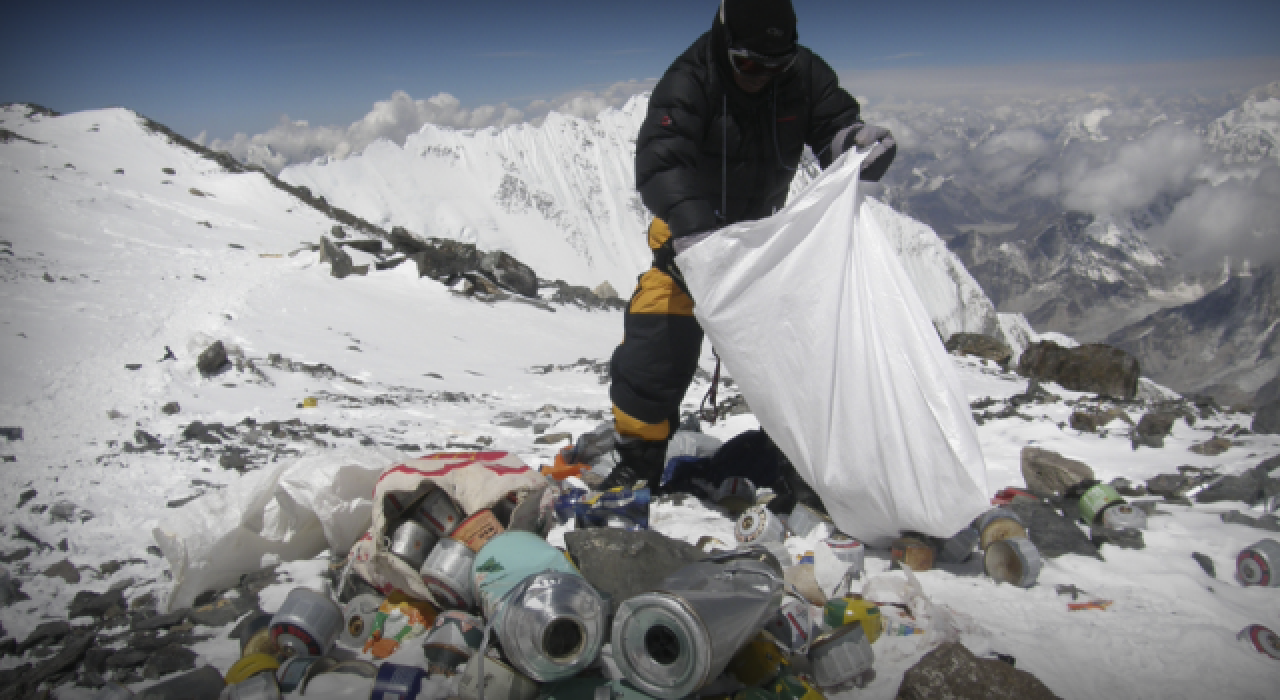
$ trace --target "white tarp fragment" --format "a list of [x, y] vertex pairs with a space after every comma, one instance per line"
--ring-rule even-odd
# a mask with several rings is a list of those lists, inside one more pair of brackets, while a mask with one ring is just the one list
[[908, 530], [942, 537], [953, 535], [989, 506], [985, 465], [967, 400], [924, 305], [875, 220], [867, 214], [858, 185], [859, 154], [844, 156], [776, 216], [719, 230], [681, 252], [676, 260], [696, 301], [695, 314], [766, 431], [821, 497], [840, 530], [876, 545]]

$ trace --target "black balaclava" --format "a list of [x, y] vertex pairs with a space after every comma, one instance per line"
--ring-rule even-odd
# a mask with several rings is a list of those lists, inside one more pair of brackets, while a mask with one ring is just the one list
[[[797, 41], [796, 16], [790, 0], [722, 0], [723, 17], [733, 38], [735, 47], [748, 49], [766, 55], [779, 55], [787, 53], [795, 47]], [[717, 13], [717, 24], [721, 16]]]

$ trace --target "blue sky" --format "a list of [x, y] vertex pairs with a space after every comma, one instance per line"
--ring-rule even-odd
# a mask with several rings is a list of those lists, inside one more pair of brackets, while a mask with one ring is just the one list
[[[717, 2], [712, 0], [485, 2], [226, 2], [204, 4], [167, 2], [27, 3], [7, 8], [0, 51], [0, 101], [33, 101], [63, 112], [114, 105], [128, 106], [191, 136], [205, 130], [213, 138], [267, 130], [284, 114], [318, 125], [346, 125], [364, 115], [373, 103], [400, 89], [419, 99], [447, 91], [467, 106], [506, 103], [516, 106], [578, 90], [600, 90], [615, 82], [658, 78], [673, 58], [708, 27]], [[1222, 0], [1218, 2], [1078, 0], [1072, 3], [899, 1], [890, 3], [813, 0], [795, 0], [801, 39], [845, 75], [876, 73], [904, 78], [957, 67], [1008, 69], [1047, 64], [1104, 67], [1280, 56], [1280, 1]], [[1204, 80], [1213, 70], [1193, 72]]]

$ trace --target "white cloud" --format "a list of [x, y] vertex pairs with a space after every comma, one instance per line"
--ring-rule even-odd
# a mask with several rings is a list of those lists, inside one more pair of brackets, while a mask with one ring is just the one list
[[1182, 189], [1206, 154], [1200, 137], [1185, 126], [1173, 124], [1162, 124], [1141, 139], [1124, 144], [1114, 152], [1109, 161], [1099, 167], [1071, 173], [1065, 185], [1064, 203], [1068, 208], [1102, 214], [1118, 213], [1147, 206], [1160, 192]]
[[1280, 168], [1272, 166], [1262, 171], [1254, 180], [1233, 179], [1216, 186], [1205, 183], [1198, 186], [1191, 195], [1179, 201], [1166, 223], [1147, 232], [1148, 236], [1181, 256], [1183, 264], [1193, 268], [1212, 266], [1228, 256], [1237, 259], [1247, 259], [1254, 263], [1264, 263], [1280, 259]]

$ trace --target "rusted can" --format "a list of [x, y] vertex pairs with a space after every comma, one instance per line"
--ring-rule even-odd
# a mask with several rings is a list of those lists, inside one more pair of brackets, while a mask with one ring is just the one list
[[874, 653], [861, 625], [845, 625], [815, 641], [808, 655], [812, 668], [814, 680], [819, 688], [828, 693], [842, 692], [853, 687], [866, 671], [872, 668], [874, 661]]
[[326, 596], [310, 589], [300, 587], [291, 590], [272, 619], [270, 626], [272, 638], [284, 653], [296, 655], [324, 656], [333, 646], [342, 630], [344, 621], [342, 609]]
[[1268, 628], [1262, 625], [1255, 624], [1247, 627], [1237, 635], [1237, 639], [1245, 641], [1257, 651], [1275, 660], [1280, 660], [1280, 636]]
[[423, 644], [424, 656], [428, 663], [428, 669], [432, 674], [455, 675], [458, 667], [468, 661], [480, 648], [485, 624], [482, 618], [459, 611], [448, 611], [438, 615], [431, 629], [426, 635]]
[[935, 552], [932, 546], [923, 540], [915, 537], [901, 537], [891, 543], [890, 552], [891, 560], [902, 564], [908, 567], [913, 571], [926, 571], [932, 568], [934, 563]]
[[1237, 557], [1237, 575], [1241, 583], [1246, 586], [1280, 587], [1280, 542], [1266, 538], [1242, 550]]
[[420, 501], [413, 514], [413, 518], [430, 529], [441, 538], [451, 535], [463, 520], [463, 514], [446, 493], [441, 488], [434, 488]]
[[1002, 508], [995, 508], [981, 515], [974, 523], [974, 527], [980, 534], [979, 547], [985, 551], [993, 542], [1012, 537], [1026, 537], [1027, 533], [1025, 526], [1013, 511]]
[[748, 479], [744, 477], [730, 477], [723, 480], [717, 488], [713, 498], [713, 501], [725, 508], [730, 514], [737, 515], [756, 503], [757, 497], [757, 490], [755, 485]]
[[478, 511], [459, 524], [451, 537], [463, 543], [474, 552], [478, 552], [493, 538], [503, 533], [504, 529], [498, 519], [490, 509], [483, 509]]
[[382, 596], [371, 594], [361, 594], [348, 602], [343, 611], [344, 623], [339, 639], [344, 646], [361, 649], [370, 636], [374, 627], [376, 614], [383, 600]]
[[997, 582], [1006, 582], [1019, 587], [1028, 588], [1034, 585], [1043, 566], [1042, 560], [1037, 549], [1029, 539], [1024, 537], [1012, 537], [992, 543], [987, 549], [984, 556], [984, 567], [988, 575]]
[[809, 506], [798, 502], [787, 519], [787, 527], [796, 537], [808, 537], [814, 530], [823, 525], [832, 525], [830, 518], [826, 516]]
[[739, 518], [735, 526], [735, 537], [738, 542], [745, 544], [764, 544], [770, 542], [782, 543], [785, 539], [786, 528], [776, 514], [764, 507], [758, 505], [748, 508]]
[[765, 629], [782, 648], [792, 654], [806, 654], [814, 636], [814, 620], [812, 608], [808, 602], [800, 598], [790, 595], [785, 597], [777, 612], [766, 624]]
[[445, 608], [465, 610], [471, 608], [474, 602], [474, 595], [471, 573], [475, 558], [475, 552], [458, 540], [446, 537], [441, 540], [428, 556], [420, 572], [423, 581], [441, 606]]
[[420, 569], [428, 554], [437, 544], [439, 537], [425, 526], [413, 520], [402, 522], [389, 539], [386, 548], [415, 570]]

